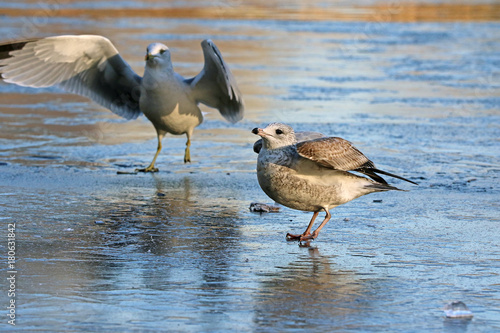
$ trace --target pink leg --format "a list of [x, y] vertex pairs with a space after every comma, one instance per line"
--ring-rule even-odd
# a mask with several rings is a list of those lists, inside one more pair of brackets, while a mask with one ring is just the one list
[[307, 228], [303, 234], [299, 234], [301, 235], [287, 233], [286, 238], [289, 241], [298, 240], [302, 240], [303, 237], [306, 237], [311, 235], [310, 232], [316, 218], [319, 213], [319, 211], [316, 212], [315, 211], [310, 222]]
[[312, 233], [310, 237], [313, 239], [315, 239], [318, 235], [320, 231], [326, 224], [330, 219], [331, 218], [331, 214], [328, 210], [324, 210], [326, 211], [326, 215], [325, 218], [318, 228]]

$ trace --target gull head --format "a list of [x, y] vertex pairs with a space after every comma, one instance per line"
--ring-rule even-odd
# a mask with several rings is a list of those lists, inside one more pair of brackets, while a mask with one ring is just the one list
[[267, 149], [274, 149], [283, 147], [293, 145], [297, 143], [295, 135], [293, 128], [285, 124], [279, 123], [270, 123], [267, 127], [263, 129], [259, 128], [254, 128], [251, 133], [261, 136], [263, 140], [263, 147]]
[[147, 48], [145, 59], [147, 65], [156, 66], [167, 65], [171, 65], [171, 57], [169, 49], [167, 46], [161, 43], [151, 43]]

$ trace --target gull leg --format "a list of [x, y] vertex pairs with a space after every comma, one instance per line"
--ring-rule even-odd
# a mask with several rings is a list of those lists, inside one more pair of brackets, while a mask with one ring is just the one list
[[137, 172], [157, 172], [159, 171], [158, 168], [155, 168], [154, 165], [159, 154], [162, 148], [162, 143], [161, 143], [164, 136], [164, 134], [162, 133], [157, 132], [157, 136], [158, 142], [157, 150], [153, 159], [149, 166], [145, 168], [141, 169], [136, 169]]
[[185, 151], [184, 162], [185, 163], [191, 162], [190, 155], [190, 147], [191, 143], [190, 141], [191, 133], [186, 133], [187, 137], [186, 147]]
[[307, 239], [311, 239], [310, 238], [306, 238], [304, 237], [308, 237], [312, 234], [310, 232], [311, 230], [313, 225], [316, 218], [319, 213], [319, 211], [316, 212], [315, 211], [308, 226], [304, 233], [299, 235], [287, 233], [286, 237], [287, 241], [299, 240], [300, 241]]
[[[325, 209], [326, 214], [325, 218], [318, 228], [308, 237], [311, 237], [306, 239], [315, 239], [318, 235], [320, 231], [326, 224], [330, 219], [331, 217], [331, 213], [327, 210]], [[302, 238], [301, 240], [303, 240]]]

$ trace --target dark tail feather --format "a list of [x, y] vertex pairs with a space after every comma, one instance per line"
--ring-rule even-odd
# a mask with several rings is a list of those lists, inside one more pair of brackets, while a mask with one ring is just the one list
[[363, 169], [354, 170], [360, 172], [366, 175], [377, 182], [381, 183], [382, 184], [388, 184], [386, 180], [371, 170], [373, 169], [367, 169], [363, 168]]
[[[371, 168], [370, 171], [392, 177], [411, 183], [415, 185], [418, 185], [418, 183], [412, 181], [400, 176], [374, 168]], [[367, 174], [367, 175], [371, 177], [371, 175]]]
[[405, 191], [393, 186], [387, 184], [375, 183], [373, 184], [367, 185], [364, 187], [368, 188], [373, 189], [376, 191], [385, 191], [394, 190], [401, 191]]

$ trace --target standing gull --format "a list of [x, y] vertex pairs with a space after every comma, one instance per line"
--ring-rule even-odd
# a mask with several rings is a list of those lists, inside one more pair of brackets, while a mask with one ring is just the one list
[[190, 141], [194, 128], [202, 123], [203, 117], [198, 105], [200, 103], [218, 109], [224, 118], [233, 123], [243, 119], [243, 101], [235, 80], [216, 45], [210, 40], [203, 40], [201, 44], [205, 62], [202, 71], [193, 78], [186, 79], [174, 72], [169, 49], [166, 45], [159, 43], [150, 44], [147, 48], [145, 70], [142, 78], [136, 74], [120, 55], [112, 43], [105, 37], [93, 35], [70, 36], [66, 35], [6, 43], [0, 45], [0, 72], [5, 82], [37, 88], [57, 86], [66, 91], [85, 96], [127, 119], [136, 119], [142, 112], [151, 121], [157, 132], [158, 145], [156, 153], [150, 165], [137, 171], [156, 172], [155, 162], [162, 148], [162, 139], [168, 133], [187, 136], [184, 162], [190, 162]]
[[[329, 210], [369, 193], [399, 189], [388, 184], [379, 174], [397, 178], [417, 185], [416, 183], [402, 177], [377, 169], [374, 164], [348, 141], [337, 137], [325, 137], [304, 141], [298, 143], [294, 131], [290, 126], [279, 123], [272, 123], [264, 129], [254, 128], [251, 132], [262, 137], [262, 146], [259, 152], [257, 164], [257, 174], [259, 183], [264, 192], [272, 199], [285, 206], [294, 209], [313, 212], [312, 218], [305, 232], [299, 235], [287, 234], [287, 240], [293, 240], [306, 241], [315, 239], [320, 231], [331, 218]], [[316, 230], [311, 233], [312, 227], [316, 218], [320, 211], [325, 211], [326, 217]], [[370, 177], [371, 179], [353, 174], [348, 171], [355, 171]]]

